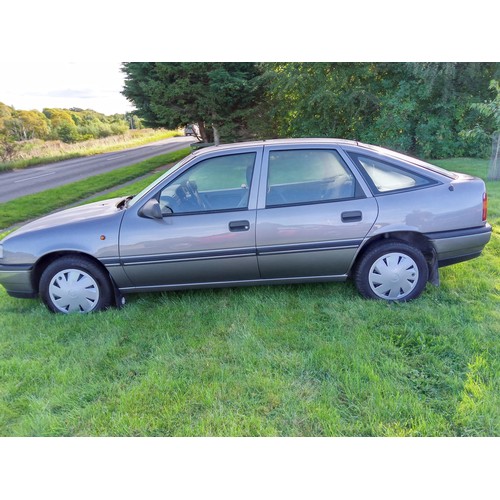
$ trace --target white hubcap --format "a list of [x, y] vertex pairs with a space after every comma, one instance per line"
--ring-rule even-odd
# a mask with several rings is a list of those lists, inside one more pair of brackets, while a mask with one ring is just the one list
[[98, 303], [99, 297], [99, 289], [95, 280], [88, 274], [82, 270], [74, 269], [66, 269], [56, 274], [51, 281], [49, 287], [49, 291], [50, 299], [58, 310], [64, 313], [78, 312], [85, 313], [92, 311]]
[[418, 282], [419, 274], [418, 267], [414, 260], [407, 255], [400, 253], [390, 253], [384, 255], [374, 262], [369, 271], [369, 284], [373, 292], [379, 297], [386, 300], [394, 300], [401, 299], [409, 295], [416, 286]]

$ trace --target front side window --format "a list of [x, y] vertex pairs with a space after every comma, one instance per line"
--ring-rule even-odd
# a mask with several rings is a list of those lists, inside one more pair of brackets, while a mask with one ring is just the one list
[[356, 181], [337, 152], [333, 150], [310, 150], [271, 151], [269, 158], [268, 183], [266, 202], [267, 207], [273, 206], [325, 202], [353, 198], [356, 192]]
[[383, 193], [400, 190], [423, 187], [434, 183], [435, 181], [409, 170], [387, 162], [363, 155], [351, 154], [351, 156], [361, 169], [363, 175], [376, 193]]
[[179, 176], [161, 191], [159, 202], [164, 214], [180, 214], [227, 210], [246, 209], [248, 205], [249, 194], [256, 153], [245, 153], [244, 154], [228, 155], [203, 160]]

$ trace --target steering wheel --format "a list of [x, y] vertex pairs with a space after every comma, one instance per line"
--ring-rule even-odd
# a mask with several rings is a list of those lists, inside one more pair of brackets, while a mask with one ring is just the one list
[[194, 181], [185, 181], [185, 187], [189, 193], [194, 199], [201, 209], [202, 208], [208, 210], [209, 208], [205, 202], [201, 197], [198, 191], [196, 182]]

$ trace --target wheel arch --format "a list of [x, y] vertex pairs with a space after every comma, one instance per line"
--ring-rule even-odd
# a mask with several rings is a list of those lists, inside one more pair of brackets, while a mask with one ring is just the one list
[[116, 286], [109, 272], [103, 264], [99, 260], [92, 256], [83, 252], [73, 251], [56, 251], [45, 255], [38, 260], [33, 268], [32, 277], [32, 285], [37, 294], [40, 292], [39, 287], [42, 274], [49, 265], [60, 258], [71, 256], [82, 258], [91, 262], [99, 266], [109, 279], [111, 286], [116, 289]]
[[430, 240], [424, 235], [416, 231], [403, 231], [394, 231], [378, 234], [366, 241], [357, 254], [351, 267], [350, 277], [367, 252], [376, 245], [382, 242], [403, 242], [411, 245], [420, 250], [426, 259], [429, 269], [429, 281], [435, 285], [439, 285], [438, 265], [436, 252], [434, 247]]

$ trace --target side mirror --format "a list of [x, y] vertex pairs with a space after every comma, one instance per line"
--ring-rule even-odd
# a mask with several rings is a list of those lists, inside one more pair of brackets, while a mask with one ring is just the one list
[[156, 199], [152, 198], [140, 209], [138, 213], [142, 217], [153, 219], [162, 219], [162, 212], [159, 204]]

